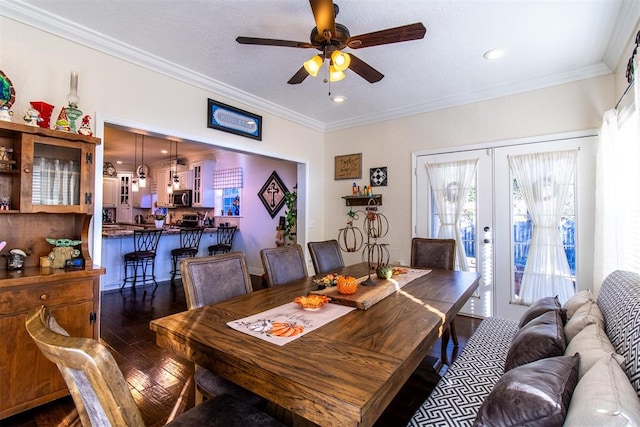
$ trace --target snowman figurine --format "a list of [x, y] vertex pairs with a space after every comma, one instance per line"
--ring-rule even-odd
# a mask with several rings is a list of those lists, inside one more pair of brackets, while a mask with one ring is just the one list
[[37, 127], [39, 122], [41, 122], [44, 120], [40, 117], [40, 113], [37, 110], [33, 108], [29, 108], [25, 114], [23, 118], [24, 120], [28, 125]]

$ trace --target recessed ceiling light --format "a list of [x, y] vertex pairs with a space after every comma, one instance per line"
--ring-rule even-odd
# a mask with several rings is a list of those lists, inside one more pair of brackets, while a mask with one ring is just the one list
[[161, 152], [163, 154], [168, 154], [168, 150], [164, 149], [162, 149]]
[[123, 162], [119, 160], [115, 162], [118, 164], [122, 164]]
[[494, 60], [499, 59], [506, 55], [508, 49], [500, 47], [499, 48], [495, 48], [488, 51], [483, 54], [483, 57], [488, 60]]
[[332, 101], [336, 103], [341, 103], [345, 102], [347, 98], [346, 96], [338, 95], [333, 97], [332, 96]]

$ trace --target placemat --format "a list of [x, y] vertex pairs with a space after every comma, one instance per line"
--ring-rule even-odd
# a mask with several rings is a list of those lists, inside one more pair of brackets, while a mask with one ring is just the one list
[[267, 341], [280, 346], [284, 345], [346, 314], [356, 308], [332, 304], [326, 304], [316, 311], [308, 311], [301, 308], [298, 304], [292, 302], [260, 313], [233, 321], [227, 323], [228, 326], [236, 330]]

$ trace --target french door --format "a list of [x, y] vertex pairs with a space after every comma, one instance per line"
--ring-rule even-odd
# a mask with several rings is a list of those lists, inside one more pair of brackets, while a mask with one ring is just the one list
[[596, 136], [578, 136], [569, 138], [563, 137], [538, 138], [534, 141], [511, 141], [491, 146], [454, 152], [418, 154], [415, 158], [415, 212], [414, 237], [437, 237], [439, 220], [432, 194], [425, 164], [477, 159], [476, 175], [458, 223], [470, 271], [479, 272], [482, 276], [479, 290], [464, 307], [461, 312], [477, 316], [497, 316], [518, 320], [528, 307], [520, 304], [518, 298], [523, 270], [526, 262], [531, 236], [532, 225], [512, 173], [509, 168], [509, 156], [565, 150], [579, 149], [577, 170], [572, 191], [567, 201], [567, 218], [563, 218], [562, 227], [565, 249], [578, 289], [588, 289], [592, 280], [593, 226], [595, 150]]

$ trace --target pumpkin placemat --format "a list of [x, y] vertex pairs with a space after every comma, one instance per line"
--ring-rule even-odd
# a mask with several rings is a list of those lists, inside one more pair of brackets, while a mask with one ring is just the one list
[[340, 294], [335, 286], [331, 286], [324, 289], [309, 292], [313, 294], [325, 295], [331, 298], [331, 303], [338, 304], [365, 310], [378, 302], [391, 295], [413, 280], [429, 273], [432, 270], [406, 268], [406, 273], [394, 275], [389, 279], [381, 279], [377, 277], [375, 272], [372, 272], [371, 279], [377, 284], [374, 286], [361, 285], [370, 276], [365, 276], [357, 278], [358, 286], [356, 293], [349, 295]]
[[226, 323], [229, 327], [280, 346], [284, 345], [354, 310], [356, 308], [331, 304], [326, 304], [316, 311], [303, 310], [298, 304], [291, 302], [251, 316]]

